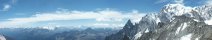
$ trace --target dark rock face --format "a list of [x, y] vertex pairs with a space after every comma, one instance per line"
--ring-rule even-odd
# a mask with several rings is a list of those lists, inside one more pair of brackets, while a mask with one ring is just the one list
[[107, 36], [105, 40], [126, 40], [126, 38], [129, 38], [129, 40], [212, 40], [212, 25], [209, 25], [205, 23], [205, 20], [210, 20], [208, 19], [212, 18], [211, 13], [212, 15], [212, 6], [202, 6], [193, 8], [189, 8], [184, 6], [180, 4], [169, 4], [165, 6], [160, 13], [154, 14], [148, 14], [145, 16], [141, 18], [143, 19], [139, 21], [141, 22], [135, 24], [135, 25], [128, 26], [126, 25], [131, 24], [127, 22], [123, 29], [118, 32], [118, 33]]
[[[134, 29], [136, 29], [130, 20], [128, 20], [123, 29], [118, 32], [117, 34], [113, 34], [110, 36], [106, 37], [106, 40], [116, 40], [121, 39], [119, 40], [124, 40], [131, 39], [128, 37], [134, 37], [132, 36], [136, 34], [134, 33], [136, 33]], [[108, 39], [108, 38], [112, 38], [113, 39]]]

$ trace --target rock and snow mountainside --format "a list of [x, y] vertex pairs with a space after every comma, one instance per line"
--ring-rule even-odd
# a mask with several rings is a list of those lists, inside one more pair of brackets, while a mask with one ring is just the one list
[[107, 36], [105, 40], [212, 40], [212, 25], [207, 25], [211, 23], [206, 21], [210, 20], [212, 17], [212, 6], [208, 6], [204, 5], [205, 6], [191, 7], [185, 6], [182, 4], [169, 4], [165, 5], [163, 9], [162, 9], [160, 13], [148, 14], [146, 16], [142, 17], [142, 21], [141, 19], [140, 22], [133, 25], [130, 20], [129, 20], [123, 28], [123, 29], [118, 32], [118, 33]]

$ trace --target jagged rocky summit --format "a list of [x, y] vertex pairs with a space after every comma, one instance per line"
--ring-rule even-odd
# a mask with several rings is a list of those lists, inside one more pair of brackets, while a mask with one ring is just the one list
[[148, 14], [141, 19], [139, 23], [135, 23], [134, 26], [129, 19], [123, 29], [118, 32], [118, 33], [107, 36], [105, 40], [212, 40], [212, 26], [210, 22], [207, 21], [211, 21], [212, 15], [212, 6], [202, 5], [204, 6], [191, 7], [185, 6], [182, 4], [167, 4], [162, 8], [161, 12], [157, 13]]

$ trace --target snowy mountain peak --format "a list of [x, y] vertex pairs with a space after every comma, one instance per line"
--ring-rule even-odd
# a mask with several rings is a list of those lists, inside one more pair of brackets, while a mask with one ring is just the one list
[[205, 5], [201, 6], [192, 7], [188, 6], [186, 6], [183, 4], [169, 4], [165, 5], [162, 9], [160, 13], [160, 16], [163, 17], [159, 19], [164, 19], [164, 17], [168, 19], [165, 19], [171, 21], [176, 18], [172, 18], [175, 16], [180, 16], [185, 15], [183, 16], [194, 18], [194, 20], [199, 21], [197, 22], [202, 21], [203, 21], [211, 19], [212, 15], [212, 6]]
[[165, 5], [165, 6], [162, 10], [161, 9], [162, 13], [167, 13], [173, 16], [174, 15], [179, 16], [190, 12], [193, 8], [188, 6], [186, 6], [182, 4], [169, 4]]
[[[131, 24], [130, 21], [128, 21], [122, 30], [121, 30], [116, 34], [109, 36], [105, 39], [114, 40], [119, 40], [126, 39], [122, 36], [130, 36], [127, 38], [131, 38], [128, 40], [177, 40], [194, 39], [206, 39], [200, 37], [205, 37], [201, 35], [211, 35], [206, 37], [212, 39], [211, 36], [212, 37], [211, 33], [212, 33], [210, 30], [212, 29], [211, 25], [207, 25], [210, 23], [212, 23], [212, 21], [208, 20], [212, 18], [212, 6], [204, 6], [192, 7], [186, 6], [182, 4], [176, 3], [178, 4], [169, 4], [165, 5], [163, 9], [162, 9], [160, 13], [152, 13], [148, 14], [145, 16], [140, 20], [139, 24], [133, 25], [128, 25]], [[127, 34], [125, 35], [119, 35], [121, 34]], [[184, 37], [187, 36], [188, 36], [188, 38]], [[204, 34], [207, 33], [209, 34]], [[208, 31], [205, 31], [206, 30]], [[198, 37], [195, 37], [196, 36]]]

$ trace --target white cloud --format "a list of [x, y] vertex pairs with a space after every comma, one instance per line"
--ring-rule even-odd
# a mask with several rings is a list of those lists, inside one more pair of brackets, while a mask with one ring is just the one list
[[11, 5], [7, 4], [6, 4], [2, 7], [4, 8], [0, 11], [8, 11], [11, 7]]
[[18, 1], [16, 0], [9, 0], [9, 2], [5, 3], [4, 4], [2, 9], [0, 9], [0, 11], [8, 11], [12, 6], [14, 4]]
[[141, 21], [139, 20], [143, 17], [142, 16], [146, 15], [143, 13], [139, 13], [138, 11], [134, 10], [131, 12], [124, 12], [113, 10], [108, 9], [106, 10], [90, 11], [59, 11], [48, 13], [41, 13], [30, 16], [32, 17], [18, 18], [12, 18], [7, 20], [9, 21], [6, 21], [0, 22], [0, 25], [3, 27], [12, 26], [16, 26], [25, 25], [29, 23], [43, 22], [48, 21], [56, 21], [60, 20], [58, 21], [67, 20], [77, 20], [90, 19], [94, 19], [98, 22], [120, 22], [124, 20], [130, 19], [134, 22]]
[[92, 25], [93, 24], [87, 25], [92, 27], [95, 28], [110, 28], [121, 29], [124, 25], [124, 23], [95, 23]]
[[212, 7], [212, 2], [211, 4], [212, 0], [207, 0], [205, 3], [205, 5], [211, 5]]
[[183, 1], [185, 0], [159, 0], [155, 2], [156, 4], [161, 3], [169, 2], [174, 3], [184, 4]]
[[168, 2], [170, 0], [159, 0], [155, 2], [156, 4], [161, 3]]
[[118, 27], [125, 26], [123, 24], [111, 23], [95, 23], [92, 25], [90, 26], [101, 27]]
[[176, 0], [173, 2], [183, 4], [183, 1], [185, 0]]

